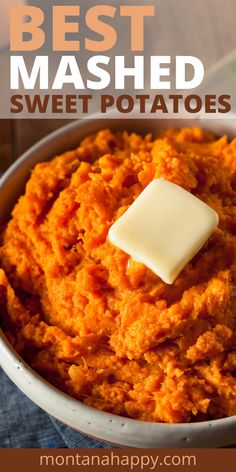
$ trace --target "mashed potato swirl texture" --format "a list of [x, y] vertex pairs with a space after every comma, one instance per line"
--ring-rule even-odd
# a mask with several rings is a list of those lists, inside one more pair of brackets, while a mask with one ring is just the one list
[[[109, 130], [103, 130], [83, 140], [77, 149], [39, 164], [33, 169], [24, 194], [15, 206], [10, 222], [2, 229], [0, 247], [0, 306], [1, 324], [9, 340], [26, 361], [47, 380], [68, 394], [98, 409], [145, 421], [176, 423], [220, 418], [236, 414], [236, 297], [235, 274], [236, 248], [236, 139], [230, 143], [226, 136], [218, 138], [198, 128], [169, 129], [154, 136], [150, 133], [144, 137], [126, 132], [114, 133]], [[181, 273], [172, 286], [167, 285], [141, 263], [136, 262], [109, 242], [107, 236], [110, 227], [127, 209], [152, 180], [161, 177], [182, 186], [216, 210], [220, 217], [220, 224], [206, 244]]]

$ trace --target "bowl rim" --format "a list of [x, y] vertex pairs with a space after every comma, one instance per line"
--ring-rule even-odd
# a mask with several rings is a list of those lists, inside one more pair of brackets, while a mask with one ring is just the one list
[[[219, 419], [188, 423], [174, 423], [148, 422], [120, 416], [88, 406], [58, 389], [48, 382], [29, 366], [13, 348], [0, 327], [0, 365], [13, 382], [32, 400], [51, 415], [76, 430], [101, 440], [124, 446], [139, 447], [166, 447], [169, 433], [179, 435], [179, 439], [174, 441], [175, 447], [192, 447], [196, 444], [205, 447], [201, 436], [205, 433], [209, 433], [222, 436], [226, 427], [231, 429], [231, 437], [235, 429], [233, 442], [236, 438], [236, 415]], [[24, 164], [36, 153], [51, 144], [55, 143], [58, 137], [63, 137], [69, 132], [74, 132], [78, 129], [88, 128], [89, 123], [94, 124], [96, 120], [92, 117], [88, 120], [75, 120], [61, 127], [40, 140], [13, 163], [0, 179], [0, 191], [4, 190], [5, 186]], [[184, 118], [184, 123], [197, 126], [205, 121], [200, 118], [191, 120]], [[105, 433], [96, 428], [95, 437], [93, 426], [101, 421], [106, 425], [107, 429]], [[57, 404], [70, 410], [70, 415], [65, 418], [64, 410], [58, 411]], [[117, 120], [98, 120], [100, 130], [104, 128], [104, 121], [108, 124]], [[227, 445], [231, 443], [227, 439], [225, 443], [222, 437], [218, 445]], [[147, 434], [156, 436], [156, 438], [145, 440]], [[233, 118], [233, 124], [236, 134], [236, 114]], [[130, 119], [118, 119], [119, 122], [127, 123]], [[141, 440], [136, 437], [138, 427]], [[170, 120], [155, 120], [162, 123]], [[207, 119], [207, 123], [216, 121]], [[50, 398], [44, 399], [46, 393]], [[43, 395], [37, 395], [39, 390]], [[223, 120], [226, 125], [228, 120]], [[118, 434], [114, 433], [117, 428]], [[144, 120], [148, 122], [154, 120]], [[79, 143], [82, 138], [78, 138]], [[81, 415], [85, 417], [81, 420]], [[160, 446], [163, 442], [164, 446]], [[89, 420], [86, 419], [86, 414]], [[212, 442], [214, 448], [214, 441]]]

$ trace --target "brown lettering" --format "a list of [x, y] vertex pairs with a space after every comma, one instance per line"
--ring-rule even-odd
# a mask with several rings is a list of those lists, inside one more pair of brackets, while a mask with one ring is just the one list
[[168, 113], [168, 109], [166, 105], [165, 100], [163, 96], [164, 95], [156, 95], [153, 102], [150, 113], [155, 113], [159, 110], [161, 110], [164, 114]]
[[110, 107], [114, 105], [114, 97], [111, 95], [101, 95], [101, 113], [106, 113], [108, 107]]
[[66, 98], [66, 113], [76, 113], [77, 111], [77, 95], [66, 95], [65, 100]]
[[32, 97], [29, 96], [31, 95], [25, 95], [25, 100], [27, 107], [28, 113], [32, 114], [36, 112], [36, 110], [40, 113], [45, 113], [47, 110], [47, 108], [49, 100], [49, 95], [45, 95], [44, 97], [39, 96], [41, 95], [36, 95]]
[[82, 113], [88, 113], [89, 111], [89, 103], [91, 99], [92, 101], [92, 95], [78, 95], [78, 98], [82, 100]]
[[15, 114], [20, 113], [23, 111], [23, 106], [22, 102], [23, 96], [21, 95], [13, 95], [10, 100], [10, 101], [14, 108], [11, 107], [10, 110], [10, 112]]
[[140, 113], [145, 113], [146, 111], [146, 101], [151, 98], [150, 97], [149, 95], [136, 95], [136, 99], [139, 100], [140, 104], [140, 110], [139, 108]]
[[128, 95], [120, 95], [117, 99], [117, 104], [116, 102], [117, 108], [117, 110], [121, 113], [129, 113], [133, 110], [134, 106], [134, 100], [132, 96]]
[[[197, 113], [201, 111], [202, 107], [202, 100], [200, 96], [196, 95], [190, 95], [185, 98], [185, 108], [187, 112], [192, 113]], [[191, 102], [195, 101], [195, 108], [194, 106]]]
[[63, 101], [63, 95], [52, 95], [52, 113], [58, 114], [63, 113], [63, 107], [62, 109]]
[[183, 95], [171, 95], [170, 94], [169, 99], [173, 101], [173, 113], [179, 113], [179, 109], [180, 101], [181, 100], [183, 99]]
[[205, 98], [205, 112], [208, 113], [216, 113], [216, 95], [206, 95]]
[[227, 113], [231, 111], [231, 102], [230, 104], [231, 96], [229, 95], [222, 95], [220, 96], [219, 97], [219, 105], [223, 106], [221, 107], [223, 108], [219, 108], [218, 111], [220, 113]]

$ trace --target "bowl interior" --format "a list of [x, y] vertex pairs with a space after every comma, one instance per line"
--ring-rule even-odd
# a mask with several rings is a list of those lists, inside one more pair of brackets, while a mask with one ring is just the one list
[[[22, 361], [2, 335], [0, 341], [0, 355], [1, 365], [12, 380], [35, 402], [53, 416], [75, 429], [89, 435], [118, 444], [136, 447], [213, 447], [227, 445], [236, 440], [236, 421], [234, 417], [199, 423], [174, 425], [146, 423], [131, 419], [123, 418], [88, 407], [60, 392], [46, 382]], [[122, 120], [96, 120], [76, 121], [58, 130], [42, 140], [16, 161], [0, 180], [0, 223], [5, 222], [9, 217], [11, 211], [19, 196], [24, 192], [24, 188], [32, 169], [36, 163], [47, 160], [67, 150], [76, 148], [84, 137], [101, 129], [124, 130], [133, 131], [143, 134], [151, 132], [155, 133], [159, 130], [174, 127], [200, 126], [219, 135], [227, 134], [232, 139], [236, 134], [236, 118], [229, 120], [156, 120]]]
[[59, 129], [40, 141], [30, 149], [10, 167], [0, 180], [0, 224], [4, 222], [8, 218], [13, 207], [19, 197], [24, 191], [24, 187], [35, 164], [39, 162], [49, 160], [55, 156], [61, 154], [67, 150], [71, 150], [77, 147], [82, 139], [88, 135], [104, 128], [109, 128], [114, 131], [119, 130], [123, 130], [134, 131], [143, 135], [150, 132], [155, 133], [159, 130], [174, 127], [179, 127], [200, 126], [213, 132], [217, 135], [227, 134], [232, 139], [236, 134], [236, 114], [235, 118], [218, 120], [197, 119], [193, 120], [181, 119], [155, 119], [151, 120], [131, 119], [103, 119], [79, 121], [75, 121], [64, 127]]

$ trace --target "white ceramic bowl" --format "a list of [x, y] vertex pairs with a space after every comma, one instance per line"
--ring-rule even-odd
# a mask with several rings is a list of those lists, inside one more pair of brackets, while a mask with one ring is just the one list
[[[153, 448], [162, 447], [218, 447], [236, 443], [236, 416], [224, 419], [194, 423], [175, 424], [149, 423], [117, 416], [94, 409], [68, 396], [52, 386], [36, 373], [19, 357], [1, 332], [0, 343], [0, 363], [3, 369], [16, 385], [32, 400], [48, 413], [62, 422], [76, 430], [105, 441], [124, 446]], [[231, 137], [236, 136], [236, 117], [231, 120], [172, 120], [99, 120], [94, 119], [72, 123], [58, 130], [39, 142], [16, 161], [0, 180], [0, 223], [7, 219], [14, 204], [22, 193], [30, 171], [37, 162], [48, 160], [58, 153], [77, 147], [82, 138], [105, 127], [109, 127], [115, 130], [126, 129], [143, 133], [169, 127], [199, 125], [219, 134], [227, 133]]]

